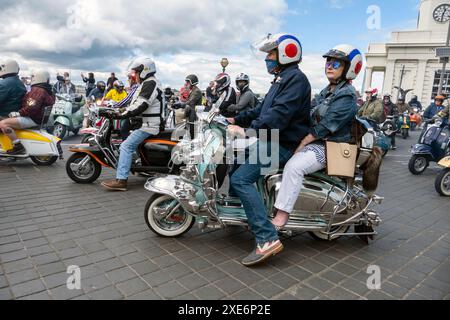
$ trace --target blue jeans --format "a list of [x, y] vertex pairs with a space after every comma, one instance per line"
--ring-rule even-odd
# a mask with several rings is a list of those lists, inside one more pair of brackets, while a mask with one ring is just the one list
[[119, 180], [127, 180], [130, 173], [132, 162], [132, 158], [133, 154], [137, 149], [139, 145], [152, 135], [142, 130], [137, 130], [132, 132], [132, 134], [121, 144], [120, 149], [120, 155], [118, 164], [117, 169], [117, 174], [116, 178]]
[[[247, 159], [246, 163], [235, 167], [231, 174], [230, 183], [230, 193], [237, 195], [240, 199], [245, 210], [251, 230], [255, 236], [257, 244], [263, 244], [269, 241], [273, 241], [278, 240], [278, 234], [275, 228], [269, 219], [264, 200], [254, 185], [265, 174], [261, 172], [263, 168], [269, 168], [275, 163], [263, 163], [258, 155], [256, 164], [249, 164]], [[294, 152], [278, 145], [279, 166], [286, 164]], [[270, 145], [261, 142], [257, 142], [257, 146], [250, 149], [249, 153], [255, 152], [263, 148], [268, 148], [270, 151]]]

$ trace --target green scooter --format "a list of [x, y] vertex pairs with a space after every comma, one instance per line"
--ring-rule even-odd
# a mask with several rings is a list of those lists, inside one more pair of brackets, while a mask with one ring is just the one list
[[62, 95], [56, 94], [57, 100], [53, 107], [47, 126], [47, 130], [55, 136], [61, 139], [65, 137], [68, 132], [73, 132], [74, 135], [78, 134], [79, 130], [83, 127], [83, 121], [84, 117], [83, 108], [85, 104], [85, 100], [83, 96], [75, 96], [66, 94]]

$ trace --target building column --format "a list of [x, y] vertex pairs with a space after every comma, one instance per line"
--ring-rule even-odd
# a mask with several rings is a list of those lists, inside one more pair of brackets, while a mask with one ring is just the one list
[[424, 86], [425, 78], [426, 74], [427, 60], [419, 60], [419, 62], [416, 77], [416, 82], [414, 95], [415, 94], [419, 97], [419, 101], [423, 100], [424, 90]]
[[366, 70], [364, 86], [365, 86], [364, 90], [365, 90], [370, 87], [371, 87], [372, 83], [373, 73], [373, 67], [367, 67]]
[[394, 89], [393, 90], [394, 84], [393, 82], [394, 78], [395, 64], [395, 60], [389, 60], [386, 66], [384, 78], [383, 93], [389, 93], [393, 95], [394, 97], [393, 93]]

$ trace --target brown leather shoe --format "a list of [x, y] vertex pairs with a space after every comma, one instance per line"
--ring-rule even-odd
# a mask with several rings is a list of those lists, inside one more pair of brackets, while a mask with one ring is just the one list
[[127, 180], [108, 180], [110, 181], [105, 181], [101, 183], [102, 186], [110, 190], [115, 191], [127, 191]]

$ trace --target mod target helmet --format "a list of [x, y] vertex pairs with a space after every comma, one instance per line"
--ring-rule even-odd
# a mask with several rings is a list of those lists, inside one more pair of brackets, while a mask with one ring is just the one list
[[337, 46], [333, 48], [322, 57], [327, 58], [333, 58], [341, 60], [346, 63], [346, 67], [343, 74], [346, 80], [353, 80], [357, 78], [362, 69], [363, 65], [363, 56], [361, 52], [353, 46], [345, 44]]
[[288, 34], [281, 33], [273, 35], [269, 34], [266, 39], [265, 38], [259, 46], [259, 50], [263, 52], [268, 53], [277, 48], [278, 63], [283, 66], [288, 65], [295, 63], [300, 63], [302, 60], [302, 46], [300, 41], [295, 36]]

